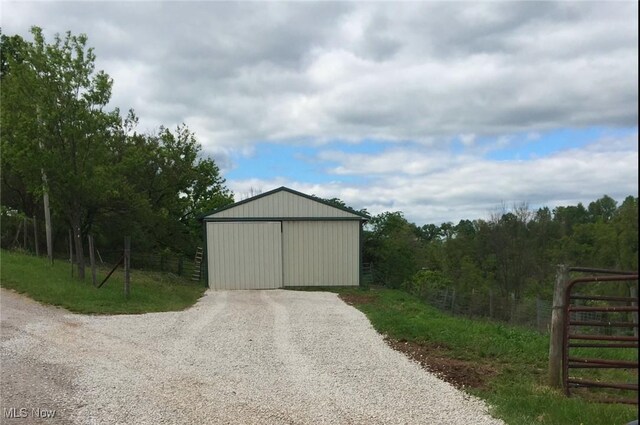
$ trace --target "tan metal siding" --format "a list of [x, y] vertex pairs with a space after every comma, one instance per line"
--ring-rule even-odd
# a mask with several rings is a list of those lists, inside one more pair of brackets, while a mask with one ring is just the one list
[[359, 238], [360, 226], [359, 222], [349, 221], [283, 221], [283, 252], [284, 286], [357, 286], [359, 282], [360, 254]]
[[268, 289], [282, 287], [282, 249], [281, 222], [208, 222], [207, 227], [207, 250], [209, 287], [216, 289]]
[[254, 200], [211, 215], [208, 217], [217, 218], [254, 218], [309, 217], [336, 218], [342, 217], [355, 218], [359, 216], [301, 196], [285, 191], [281, 191]]

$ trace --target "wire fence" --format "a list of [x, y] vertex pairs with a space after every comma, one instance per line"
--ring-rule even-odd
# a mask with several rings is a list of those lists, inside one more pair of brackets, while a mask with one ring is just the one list
[[[150, 253], [131, 251], [131, 269], [155, 271], [170, 273], [200, 282], [203, 282], [203, 264], [195, 260], [195, 258], [178, 253], [170, 252]], [[96, 260], [99, 264], [108, 265], [112, 265], [117, 263], [122, 255], [123, 250], [113, 250], [102, 252], [96, 249]]]
[[543, 332], [548, 331], [551, 320], [552, 306], [551, 301], [538, 298], [526, 298], [517, 300], [512, 296], [500, 296], [491, 291], [473, 290], [469, 293], [462, 293], [454, 288], [450, 287], [423, 294], [419, 294], [423, 300], [437, 308], [455, 315], [460, 315], [470, 317], [481, 317], [530, 328]]
[[[421, 290], [405, 289], [409, 292], [417, 296], [430, 305], [449, 314], [474, 318], [483, 318], [525, 327], [542, 332], [549, 332], [552, 314], [552, 300], [539, 297], [528, 297], [517, 299], [514, 294], [504, 295], [490, 289], [472, 289], [468, 291], [462, 291], [458, 288], [451, 286], [440, 288], [425, 288]], [[613, 312], [573, 312], [572, 320], [581, 321], [612, 322], [629, 320], [627, 313]], [[633, 335], [633, 330], [622, 328], [596, 326], [588, 329], [590, 333], [609, 335]], [[363, 264], [363, 285], [367, 286], [381, 281], [372, 264]], [[585, 306], [594, 304], [584, 301]]]
[[[2, 227], [0, 233], [0, 246], [4, 249], [14, 250], [39, 256], [46, 255], [46, 238], [44, 234], [44, 224], [33, 218], [22, 216], [9, 216], [2, 214]], [[147, 252], [137, 252], [133, 249], [131, 253], [131, 269], [155, 271], [170, 273], [190, 279], [196, 282], [203, 282], [203, 263], [195, 257], [169, 251], [151, 253]], [[98, 246], [95, 252], [95, 261], [98, 266], [111, 267], [118, 263], [124, 254], [124, 247], [120, 249], [101, 250]], [[57, 242], [53, 254], [55, 261], [70, 261], [68, 236]], [[89, 244], [85, 242], [85, 264], [89, 268]]]
[[[451, 286], [449, 287], [424, 289], [421, 291], [407, 290], [439, 310], [455, 315], [477, 318], [483, 318], [531, 328], [543, 332], [548, 332], [551, 321], [552, 301], [540, 297], [517, 299], [512, 295], [505, 296], [489, 289], [474, 289], [464, 292]], [[363, 267], [363, 285], [370, 285], [380, 281], [373, 266], [366, 263]]]

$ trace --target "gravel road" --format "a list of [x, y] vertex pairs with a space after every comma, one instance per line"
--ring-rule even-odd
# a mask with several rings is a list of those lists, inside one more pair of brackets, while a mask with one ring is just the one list
[[[13, 424], [44, 423], [81, 424], [400, 424], [468, 425], [503, 424], [489, 416], [484, 403], [457, 390], [387, 346], [362, 313], [344, 303], [333, 293], [276, 290], [266, 291], [209, 291], [194, 307], [182, 312], [156, 313], [142, 315], [90, 316], [73, 314], [61, 309], [41, 305], [19, 294], [1, 288], [1, 387], [2, 423]], [[8, 419], [6, 408], [23, 409], [24, 418]], [[56, 410], [55, 418], [39, 419], [36, 411]]]

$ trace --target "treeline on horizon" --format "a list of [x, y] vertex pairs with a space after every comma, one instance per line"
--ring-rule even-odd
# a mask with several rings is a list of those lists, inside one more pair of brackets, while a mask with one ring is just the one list
[[[449, 287], [454, 288], [462, 293], [469, 293], [473, 290], [492, 290], [501, 295], [516, 299], [542, 297], [551, 300], [557, 265], [638, 271], [638, 197], [628, 196], [619, 204], [607, 194], [585, 206], [581, 203], [573, 206], [543, 207], [533, 211], [524, 203], [493, 214], [489, 219], [461, 220], [457, 223], [430, 224], [419, 226], [406, 220], [401, 212], [386, 212], [372, 218], [365, 233], [363, 262], [373, 264], [376, 282], [392, 287], [403, 288], [416, 293], [423, 293]], [[617, 291], [625, 292], [625, 285], [616, 285]]]

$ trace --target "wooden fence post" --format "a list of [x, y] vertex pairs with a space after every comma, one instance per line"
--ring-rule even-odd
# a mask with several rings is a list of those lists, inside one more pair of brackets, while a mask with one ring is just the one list
[[89, 251], [90, 262], [92, 275], [92, 283], [95, 287], [97, 281], [96, 276], [96, 265], [94, 251], [94, 240], [92, 235], [88, 235]]
[[564, 306], [565, 308], [564, 292], [569, 279], [568, 267], [565, 265], [558, 265], [557, 268], [553, 299], [552, 314], [550, 330], [549, 359], [549, 367], [548, 371], [549, 383], [550, 387], [558, 388], [562, 388], [562, 368], [564, 320]]
[[455, 303], [455, 298], [456, 294], [455, 289], [454, 287], [452, 292], [451, 307], [451, 311], [453, 315]]
[[[630, 287], [630, 296], [634, 298], [638, 298], [638, 287], [636, 282], [632, 282], [632, 284]], [[639, 315], [637, 311], [636, 312], [632, 312], [632, 320], [636, 325], [638, 325], [638, 318]], [[638, 338], [638, 330], [639, 332], [638, 326], [633, 327], [634, 331], [634, 336]], [[631, 305], [633, 306], [637, 306], [637, 302], [632, 302]]]
[[34, 238], [35, 252], [36, 256], [39, 256], [39, 244], [38, 237], [37, 226], [36, 215], [34, 214], [33, 218]]
[[124, 289], [125, 297], [129, 298], [130, 292], [130, 237], [126, 235], [124, 242]]
[[537, 295], [536, 298], [536, 328], [541, 331], [542, 325], [542, 315], [541, 310], [542, 302], [539, 295]]
[[27, 250], [27, 230], [28, 232], [27, 225], [27, 218], [25, 215], [23, 218], [23, 225], [24, 229], [23, 234], [23, 248], [26, 252]]
[[494, 317], [494, 302], [493, 293], [492, 289], [489, 289], [489, 317], [492, 318]]
[[73, 234], [71, 229], [69, 229], [69, 256], [71, 267], [71, 277], [73, 277], [73, 272], [74, 267], [73, 258]]

